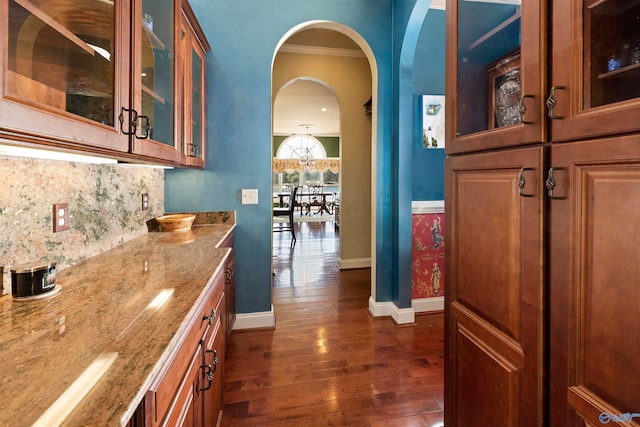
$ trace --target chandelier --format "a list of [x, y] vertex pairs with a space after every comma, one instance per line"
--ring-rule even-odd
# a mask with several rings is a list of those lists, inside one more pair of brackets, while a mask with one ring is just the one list
[[299, 155], [300, 153], [299, 164], [304, 170], [315, 169], [316, 162], [311, 152], [309, 144], [310, 138], [309, 129], [309, 125], [304, 125], [306, 128], [305, 144], [303, 145], [302, 138], [300, 138], [300, 148]]

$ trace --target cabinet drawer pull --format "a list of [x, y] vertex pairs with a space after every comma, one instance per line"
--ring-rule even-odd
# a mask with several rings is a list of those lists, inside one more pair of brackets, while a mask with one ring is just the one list
[[554, 109], [557, 103], [557, 99], [555, 97], [555, 90], [558, 89], [565, 89], [565, 87], [563, 86], [553, 86], [550, 90], [550, 94], [546, 102], [546, 103], [548, 110], [548, 117], [551, 119], [561, 119], [564, 117], [560, 116], [555, 116], [554, 113]]
[[216, 313], [215, 309], [212, 309], [210, 314], [208, 315], [203, 316], [202, 320], [205, 321], [205, 320], [208, 321], [209, 325], [212, 325], [215, 319]]

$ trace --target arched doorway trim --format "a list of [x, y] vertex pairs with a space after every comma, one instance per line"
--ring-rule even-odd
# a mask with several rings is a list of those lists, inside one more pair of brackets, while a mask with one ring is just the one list
[[276, 56], [279, 50], [289, 37], [299, 31], [311, 29], [326, 29], [335, 31], [343, 34], [350, 38], [360, 47], [368, 61], [371, 74], [371, 91], [372, 99], [371, 128], [371, 200], [370, 204], [371, 222], [370, 262], [371, 266], [371, 298], [375, 300], [376, 290], [376, 249], [377, 245], [376, 230], [377, 217], [376, 212], [376, 198], [378, 185], [376, 172], [378, 139], [378, 122], [377, 118], [378, 88], [378, 68], [375, 56], [371, 48], [361, 35], [351, 28], [342, 24], [330, 21], [315, 20], [298, 24], [285, 33], [278, 43], [274, 51], [272, 59], [272, 76], [273, 74], [273, 67]]

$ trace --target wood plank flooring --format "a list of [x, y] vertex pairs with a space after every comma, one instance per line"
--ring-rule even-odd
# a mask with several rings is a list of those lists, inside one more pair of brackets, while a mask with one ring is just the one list
[[225, 396], [222, 426], [419, 426], [434, 427], [443, 425], [443, 317], [442, 313], [417, 316], [415, 325], [398, 327], [391, 318], [372, 319], [367, 308], [370, 291], [370, 269], [337, 270], [338, 240], [332, 222], [318, 223], [297, 223], [297, 243], [291, 249], [289, 233], [274, 233], [274, 260], [273, 301], [276, 317], [276, 330], [234, 331], [231, 335], [224, 374]]

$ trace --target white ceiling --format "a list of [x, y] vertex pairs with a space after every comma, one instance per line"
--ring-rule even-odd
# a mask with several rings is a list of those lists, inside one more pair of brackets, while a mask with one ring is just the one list
[[315, 81], [301, 78], [283, 87], [277, 95], [275, 100], [273, 118], [274, 116], [273, 131], [275, 135], [289, 135], [297, 133], [306, 133], [306, 126], [309, 126], [309, 133], [318, 136], [340, 136], [340, 114], [338, 101], [334, 92], [322, 84]]
[[[308, 78], [299, 78], [285, 86], [277, 93], [274, 104], [273, 117], [273, 134], [278, 135], [288, 135], [307, 132], [306, 126], [309, 125], [309, 133], [318, 136], [340, 136], [340, 115], [338, 99], [332, 90], [318, 81]], [[356, 43], [346, 36], [335, 31], [322, 29], [310, 29], [292, 35], [281, 48], [281, 52], [346, 56], [365, 56]]]

